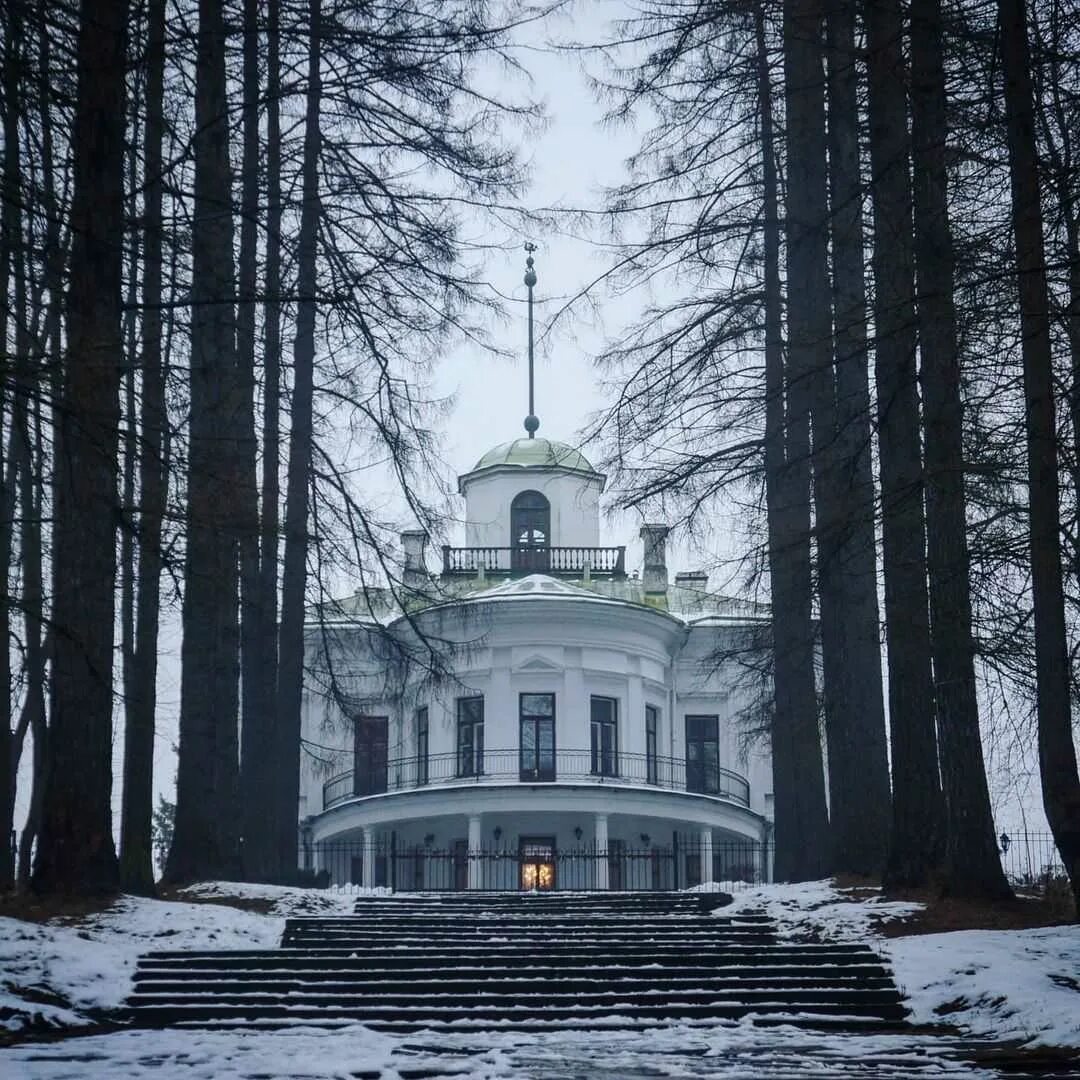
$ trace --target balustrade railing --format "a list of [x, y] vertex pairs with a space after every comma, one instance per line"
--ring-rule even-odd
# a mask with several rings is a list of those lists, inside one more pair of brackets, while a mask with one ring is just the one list
[[523, 545], [507, 547], [443, 547], [443, 575], [475, 575], [482, 571], [493, 574], [523, 575], [533, 573], [544, 573], [556, 576], [583, 576], [587, 570], [592, 577], [625, 577], [625, 547], [544, 547]]
[[619, 753], [615, 759], [600, 760], [588, 749], [561, 749], [524, 760], [518, 749], [485, 749], [480, 756], [448, 753], [390, 759], [384, 768], [368, 766], [359, 776], [350, 770], [326, 781], [323, 791], [323, 809], [352, 798], [444, 785], [517, 782], [534, 784], [563, 781], [653, 786], [663, 789], [716, 796], [749, 806], [749, 783], [742, 775], [728, 769], [693, 762], [688, 765], [685, 759], [634, 753]]

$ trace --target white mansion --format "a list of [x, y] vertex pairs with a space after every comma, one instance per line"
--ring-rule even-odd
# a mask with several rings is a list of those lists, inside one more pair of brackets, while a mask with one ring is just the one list
[[[403, 596], [395, 606], [378, 589], [319, 608], [308, 627], [308, 676], [304, 702], [300, 824], [305, 864], [337, 881], [407, 888], [678, 888], [731, 876], [765, 876], [772, 798], [771, 762], [761, 746], [747, 748], [737, 718], [749, 702], [745, 673], [767, 626], [767, 609], [711, 594], [703, 573], [667, 574], [664, 526], [642, 527], [644, 558], [640, 572], [627, 572], [626, 547], [600, 547], [600, 499], [606, 481], [576, 449], [535, 436], [527, 421], [528, 437], [495, 447], [458, 479], [465, 506], [465, 547], [443, 547], [441, 573], [428, 571], [426, 534], [403, 533]], [[436, 653], [449, 669], [436, 678], [422, 657]]]

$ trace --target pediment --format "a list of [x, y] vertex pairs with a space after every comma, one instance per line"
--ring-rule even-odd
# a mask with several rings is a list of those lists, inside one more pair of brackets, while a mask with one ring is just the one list
[[542, 655], [534, 654], [520, 662], [513, 665], [513, 672], [558, 672], [562, 671], [562, 666]]

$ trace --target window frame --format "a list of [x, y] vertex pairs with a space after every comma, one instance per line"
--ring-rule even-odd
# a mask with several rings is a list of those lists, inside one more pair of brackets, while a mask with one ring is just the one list
[[[555, 692], [519, 692], [519, 779], [523, 782], [553, 782], [557, 775], [557, 705]], [[542, 770], [540, 755], [541, 750], [540, 727], [543, 721], [549, 721], [551, 729], [551, 770]], [[524, 755], [525, 751], [524, 730], [526, 722], [531, 722], [535, 728], [534, 751], [537, 766], [533, 769], [526, 769]], [[526, 697], [539, 697], [550, 698], [551, 710], [549, 715], [524, 713]], [[527, 772], [535, 775], [526, 776]]]
[[[590, 698], [590, 776], [619, 777], [618, 698], [606, 695], [592, 694]], [[610, 705], [610, 719], [597, 720], [592, 712], [597, 702], [604, 702]], [[610, 745], [606, 754], [604, 747], [604, 733], [606, 729], [610, 734]]]
[[[719, 734], [719, 714], [687, 714], [684, 720], [685, 728], [685, 747], [686, 791], [694, 793], [712, 795], [720, 795]], [[691, 738], [691, 721], [711, 721], [713, 738]], [[702, 761], [693, 763], [694, 771], [701, 769], [700, 787], [696, 777], [692, 777], [692, 767], [690, 747], [692, 741], [703, 747]], [[707, 750], [712, 746], [713, 761], [707, 760]]]
[[645, 704], [645, 743], [646, 765], [646, 783], [655, 785], [659, 784], [658, 756], [660, 717], [660, 710], [656, 705]]
[[[484, 776], [484, 695], [469, 695], [456, 699], [456, 777], [461, 778]], [[479, 715], [465, 716], [467, 708], [479, 703]], [[470, 733], [470, 737], [467, 741], [463, 735], [467, 729]]]
[[429, 710], [427, 705], [416, 708], [414, 715], [414, 733], [416, 752], [416, 780], [417, 786], [424, 786], [428, 784], [430, 779], [429, 770]]

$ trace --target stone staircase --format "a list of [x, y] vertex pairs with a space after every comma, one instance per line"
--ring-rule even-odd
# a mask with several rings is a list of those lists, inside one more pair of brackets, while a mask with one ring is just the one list
[[366, 1024], [387, 1031], [637, 1027], [751, 1018], [757, 1023], [883, 1031], [900, 1029], [906, 1012], [885, 963], [864, 945], [796, 943], [776, 939], [775, 928], [762, 913], [714, 914], [715, 897], [680, 893], [514, 894], [461, 893], [360, 898], [353, 916], [288, 919], [281, 949], [213, 952], [157, 952], [140, 958], [129, 1004], [131, 1020], [140, 1025], [258, 1026]]

